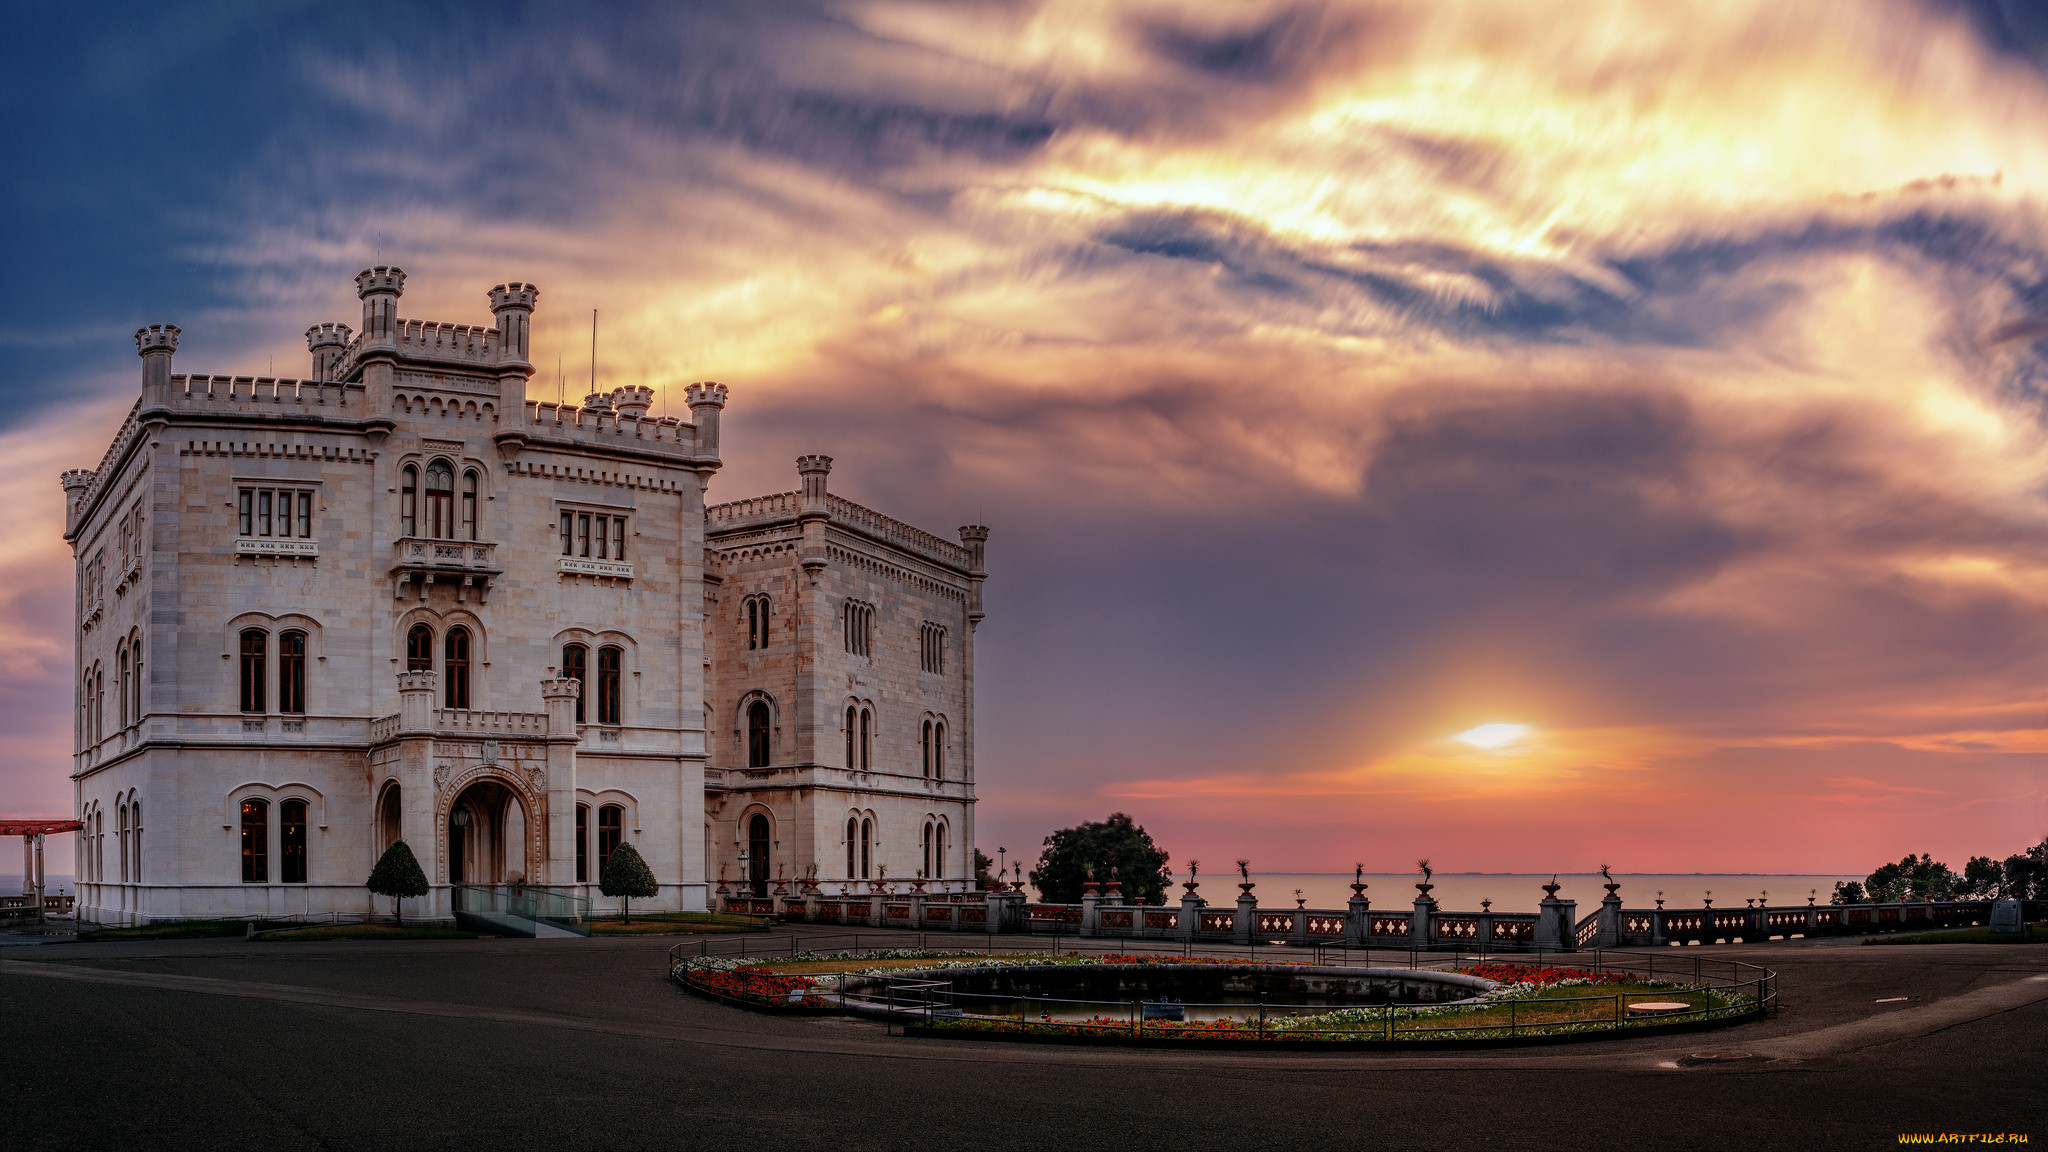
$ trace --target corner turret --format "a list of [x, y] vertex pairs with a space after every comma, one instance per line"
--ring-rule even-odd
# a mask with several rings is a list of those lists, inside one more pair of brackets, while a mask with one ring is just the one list
[[620, 418], [643, 419], [651, 407], [654, 394], [653, 389], [639, 385], [630, 385], [615, 389], [611, 395], [612, 406]]
[[975, 628], [985, 616], [982, 604], [982, 585], [986, 578], [984, 562], [985, 548], [990, 532], [988, 526], [976, 524], [961, 527], [958, 531], [959, 537], [969, 553], [969, 569], [970, 589], [968, 615], [970, 629]]
[[490, 308], [497, 320], [501, 363], [509, 366], [528, 367], [530, 358], [529, 337], [531, 314], [537, 302], [539, 289], [530, 283], [509, 282], [494, 286], [488, 293]]
[[688, 385], [685, 390], [686, 402], [691, 411], [693, 423], [696, 429], [696, 456], [714, 458], [719, 457], [719, 429], [720, 413], [726, 402], [728, 394], [727, 386], [714, 382], [696, 382]]
[[138, 353], [143, 360], [142, 383], [142, 407], [148, 409], [169, 403], [169, 383], [172, 357], [177, 347], [181, 330], [173, 324], [155, 324], [138, 329], [135, 336]]
[[96, 476], [95, 471], [83, 469], [71, 469], [60, 473], [60, 482], [65, 492], [67, 533], [72, 529], [83, 498]]
[[345, 323], [326, 322], [310, 327], [305, 333], [312, 359], [312, 380], [325, 382], [333, 380], [335, 369], [352, 338], [351, 329]]
[[356, 278], [358, 293], [363, 305], [362, 336], [365, 344], [376, 342], [389, 343], [395, 339], [396, 304], [403, 291], [405, 274], [401, 268], [380, 265], [363, 270]]

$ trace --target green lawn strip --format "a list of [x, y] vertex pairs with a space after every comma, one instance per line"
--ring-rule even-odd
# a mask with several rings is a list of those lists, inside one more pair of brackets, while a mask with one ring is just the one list
[[425, 925], [365, 924], [329, 924], [264, 932], [255, 938], [262, 941], [291, 941], [377, 939], [476, 939], [489, 938], [484, 934], [446, 927]]
[[2039, 925], [2028, 925], [2023, 932], [1996, 932], [1984, 927], [1969, 928], [1905, 935], [1892, 935], [1869, 937], [1862, 942], [1867, 945], [1961, 944], [2027, 944], [2048, 942], [2048, 931], [2041, 931]]

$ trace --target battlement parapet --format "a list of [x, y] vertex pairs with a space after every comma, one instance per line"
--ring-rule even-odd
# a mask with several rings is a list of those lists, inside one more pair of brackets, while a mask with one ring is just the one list
[[400, 355], [406, 358], [441, 361], [466, 365], [495, 367], [499, 360], [498, 348], [499, 332], [495, 327], [432, 322], [399, 318], [395, 323], [394, 336]]
[[90, 486], [95, 477], [95, 473], [90, 470], [82, 469], [70, 469], [60, 473], [60, 483], [67, 492], [86, 488]]
[[508, 308], [523, 308], [530, 311], [536, 306], [539, 289], [534, 284], [511, 282], [494, 286], [488, 293], [491, 310], [495, 313]]
[[623, 441], [632, 441], [634, 447], [672, 453], [683, 458], [697, 455], [696, 430], [692, 423], [671, 417], [652, 418], [579, 405], [528, 401], [525, 406], [526, 431], [535, 435], [576, 440], [598, 447], [617, 446]]
[[402, 294], [406, 274], [397, 266], [379, 266], [365, 269], [356, 276], [359, 298], [374, 294], [388, 294], [396, 296]]
[[286, 413], [359, 418], [366, 410], [363, 384], [301, 379], [218, 375], [175, 375], [170, 378], [169, 407], [174, 411], [203, 411], [249, 413]]
[[[969, 549], [829, 493], [826, 502], [831, 523], [904, 551], [961, 571], [970, 570], [972, 558]], [[712, 534], [750, 528], [780, 520], [794, 521], [803, 509], [803, 496], [799, 490], [722, 503], [706, 508], [707, 528]]]
[[145, 356], [157, 351], [175, 353], [182, 330], [173, 324], [155, 324], [139, 328], [135, 334], [138, 354]]

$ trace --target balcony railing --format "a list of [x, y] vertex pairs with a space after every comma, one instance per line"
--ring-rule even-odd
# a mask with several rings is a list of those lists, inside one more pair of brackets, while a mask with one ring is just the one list
[[236, 550], [237, 555], [283, 557], [318, 557], [320, 545], [314, 540], [297, 538], [237, 537]]
[[491, 581], [503, 572], [495, 564], [495, 544], [488, 542], [450, 540], [416, 537], [403, 537], [394, 542], [394, 562], [390, 571], [394, 581], [394, 599], [402, 599], [416, 587], [418, 599], [425, 600], [434, 584], [446, 581], [456, 586], [458, 603], [465, 600], [473, 589], [480, 603], [486, 600]]

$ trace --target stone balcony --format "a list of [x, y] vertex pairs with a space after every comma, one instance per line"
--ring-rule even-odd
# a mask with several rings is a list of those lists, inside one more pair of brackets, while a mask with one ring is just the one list
[[473, 590], [479, 603], [486, 602], [491, 582], [503, 573], [495, 563], [495, 543], [404, 537], [394, 542], [394, 561], [390, 571], [393, 581], [394, 599], [404, 599], [410, 591], [421, 601], [426, 600], [432, 586], [438, 583], [452, 583], [457, 589], [457, 602], [464, 602]]

